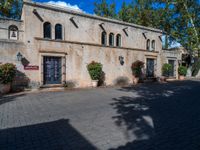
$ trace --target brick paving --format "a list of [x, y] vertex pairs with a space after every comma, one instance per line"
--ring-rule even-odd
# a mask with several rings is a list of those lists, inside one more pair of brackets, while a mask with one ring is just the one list
[[200, 81], [185, 81], [183, 82], [175, 82], [164, 84], [153, 83], [143, 84], [135, 87], [113, 88], [105, 88], [81, 90], [70, 91], [42, 92], [27, 94], [23, 93], [14, 96], [0, 97], [0, 150], [94, 150], [98, 149], [103, 150], [200, 150]]

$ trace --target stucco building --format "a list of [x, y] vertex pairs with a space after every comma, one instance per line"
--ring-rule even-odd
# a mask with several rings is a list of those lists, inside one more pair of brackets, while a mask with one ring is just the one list
[[[127, 79], [127, 82], [132, 82], [132, 77], [131, 64], [138, 59], [145, 63], [145, 71], [146, 77], [157, 77], [161, 76], [161, 72], [162, 64], [171, 61], [174, 65], [174, 72], [173, 76], [177, 76], [178, 57], [178, 53], [162, 50], [162, 42], [161, 37], [163, 33], [161, 30], [127, 23], [115, 20], [94, 16], [71, 10], [48, 5], [46, 4], [24, 1], [21, 20], [0, 19], [0, 62], [5, 63], [7, 62], [16, 64], [17, 67], [20, 72], [27, 76], [30, 87], [37, 87], [51, 85], [61, 85], [67, 82], [72, 82], [78, 87], [83, 87], [90, 86], [91, 80], [86, 67], [92, 60], [103, 64], [103, 70], [105, 74], [105, 85], [111, 85], [115, 84], [121, 79]], [[22, 59], [19, 59], [21, 55]]]

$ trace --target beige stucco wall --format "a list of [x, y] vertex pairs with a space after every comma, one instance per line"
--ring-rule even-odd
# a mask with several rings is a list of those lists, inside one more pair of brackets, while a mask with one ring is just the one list
[[[162, 55], [162, 43], [159, 37], [163, 34], [160, 30], [129, 24], [117, 21], [93, 16], [66, 10], [59, 9], [35, 3], [25, 3], [23, 6], [23, 10], [22, 17], [20, 22], [9, 20], [6, 22], [0, 23], [0, 27], [8, 28], [9, 24], [14, 24], [18, 26], [20, 31], [20, 39], [17, 41], [13, 41], [6, 39], [6, 30], [4, 31], [0, 30], [1, 33], [4, 32], [3, 37], [0, 33], [1, 45], [0, 50], [0, 62], [11, 62], [17, 64], [18, 68], [28, 76], [33, 84], [43, 84], [43, 56], [58, 56], [62, 57], [62, 65], [64, 66], [62, 69], [62, 81], [74, 81], [78, 87], [90, 86], [90, 78], [86, 68], [87, 64], [94, 60], [103, 64], [103, 71], [105, 72], [107, 85], [114, 84], [118, 78], [125, 77], [129, 79], [129, 82], [132, 82], [131, 65], [134, 61], [139, 60], [146, 62], [147, 57], [155, 59], [155, 72], [156, 76], [161, 76], [161, 68], [164, 57]], [[103, 30], [98, 24], [104, 23], [104, 28], [107, 33], [121, 34], [122, 38], [122, 46], [121, 48], [105, 46], [101, 46], [101, 34]], [[30, 65], [35, 65], [39, 66], [39, 70], [33, 70], [31, 71], [23, 70], [23, 65], [16, 61], [16, 56], [17, 52], [21, 52], [23, 56], [28, 60]], [[46, 21], [50, 22], [52, 26], [52, 40], [43, 39], [43, 23]], [[59, 41], [55, 40], [54, 28], [57, 23], [62, 24], [63, 30], [63, 40]], [[156, 41], [156, 48], [154, 52], [146, 51], [146, 40], [148, 39]], [[125, 62], [123, 66], [119, 63], [119, 56], [123, 56]], [[34, 8], [44, 21], [39, 20], [33, 12]], [[75, 27], [69, 19], [73, 17], [79, 28]], [[126, 30], [128, 34], [128, 37], [122, 29], [127, 28]], [[147, 39], [144, 37], [143, 33], [145, 33]]]
[[[77, 81], [77, 86], [89, 86], [91, 81], [86, 67], [91, 61], [95, 61], [99, 62], [103, 64], [103, 71], [105, 72], [106, 78], [106, 84], [109, 85], [114, 84], [116, 80], [120, 77], [125, 77], [129, 78], [129, 81], [132, 82], [131, 65], [134, 61], [139, 60], [145, 62], [147, 57], [148, 58], [157, 58], [159, 57], [159, 53], [155, 52], [154, 53], [146, 51], [134, 50], [115, 48], [86, 45], [63, 43], [41, 39], [38, 39], [39, 50], [43, 55], [44, 56], [53, 56], [51, 55], [60, 56], [65, 56], [66, 64], [66, 81], [70, 80], [71, 81]], [[122, 66], [119, 61], [119, 56], [123, 56], [124, 58], [124, 65]], [[59, 54], [55, 54], [55, 52], [59, 52]], [[157, 73], [155, 74], [159, 74], [159, 69]]]
[[[24, 20], [24, 25], [26, 29], [25, 38], [27, 40], [33, 41], [35, 37], [43, 37], [43, 23], [47, 21], [51, 23], [52, 27], [52, 39], [55, 39], [55, 32], [54, 28], [57, 23], [61, 24], [63, 27], [63, 40], [70, 41], [76, 41], [97, 44], [101, 44], [101, 34], [103, 30], [100, 28], [99, 24], [104, 23], [104, 28], [108, 35], [111, 32], [117, 35], [118, 33], [122, 35], [122, 46], [126, 47], [142, 49], [146, 49], [146, 40], [142, 33], [146, 32], [147, 38], [151, 40], [156, 40], [157, 51], [158, 50], [162, 49], [161, 42], [158, 36], [162, 35], [161, 30], [159, 34], [158, 31], [160, 30], [153, 29], [158, 32], [152, 32], [150, 28], [136, 28], [118, 21], [114, 23], [105, 19], [106, 20], [101, 20], [102, 18], [95, 17], [90, 15], [83, 15], [83, 16], [78, 13], [75, 14], [69, 11], [64, 12], [62, 11], [51, 9], [51, 7], [43, 7], [47, 5], [35, 5], [30, 3], [24, 4], [23, 11], [22, 20]], [[40, 21], [33, 12], [34, 8], [42, 18], [45, 21], [43, 22]], [[78, 26], [78, 28], [75, 27], [70, 20], [71, 17], [74, 17], [74, 20]], [[128, 37], [123, 30], [124, 28], [127, 28]]]
[[[23, 42], [23, 32], [22, 27], [23, 29], [23, 23], [22, 21], [18, 21], [7, 19], [0, 18], [0, 63], [7, 63], [7, 62], [16, 64], [19, 70], [23, 70], [22, 66], [20, 65], [21, 63], [17, 61], [17, 52], [26, 53], [25, 48], [25, 46]], [[9, 34], [8, 29], [10, 25], [15, 25], [19, 30], [18, 36], [18, 40], [10, 40], [9, 38]]]
[[174, 60], [175, 62], [175, 66], [174, 70], [175, 74], [175, 76], [178, 80], [178, 73], [179, 61], [180, 63], [182, 59], [182, 55], [181, 50], [180, 52], [177, 48], [176, 50], [162, 50], [161, 57], [161, 64], [164, 64], [169, 62], [169, 60]]
[[5, 40], [9, 39], [8, 30], [9, 26], [14, 25], [19, 29], [18, 40], [19, 41], [23, 41], [24, 36], [23, 31], [23, 21], [19, 21], [15, 20], [7, 19], [0, 18], [0, 38], [1, 40]]
[[[34, 57], [32, 54], [32, 52], [27, 47], [28, 40], [25, 40], [25, 35], [24, 25], [24, 21], [22, 21], [7, 19], [0, 18], [0, 59], [0, 63], [11, 63], [15, 64], [19, 72], [26, 74], [29, 79], [30, 77], [30, 84], [37, 85], [39, 85], [38, 78], [39, 78], [38, 71], [32, 71], [24, 70], [24, 67], [20, 61], [18, 61], [17, 56], [18, 53], [21, 53], [25, 59], [26, 58], [30, 63], [30, 64], [34, 64], [34, 62], [30, 59]], [[9, 39], [9, 32], [8, 30], [10, 25], [15, 25], [18, 29], [18, 38], [17, 40], [13, 40]], [[35, 63], [38, 64], [38, 63], [39, 62]]]

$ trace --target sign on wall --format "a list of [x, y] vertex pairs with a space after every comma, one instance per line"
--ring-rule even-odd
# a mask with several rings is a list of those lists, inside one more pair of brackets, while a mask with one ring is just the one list
[[39, 66], [29, 65], [28, 66], [24, 66], [24, 70], [39, 70]]

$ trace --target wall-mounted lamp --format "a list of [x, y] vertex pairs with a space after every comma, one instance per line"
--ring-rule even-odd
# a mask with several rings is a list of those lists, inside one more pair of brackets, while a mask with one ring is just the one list
[[119, 60], [121, 65], [124, 65], [124, 57], [123, 56], [119, 56]]
[[22, 60], [23, 56], [19, 51], [17, 54], [17, 60], [20, 61]]

